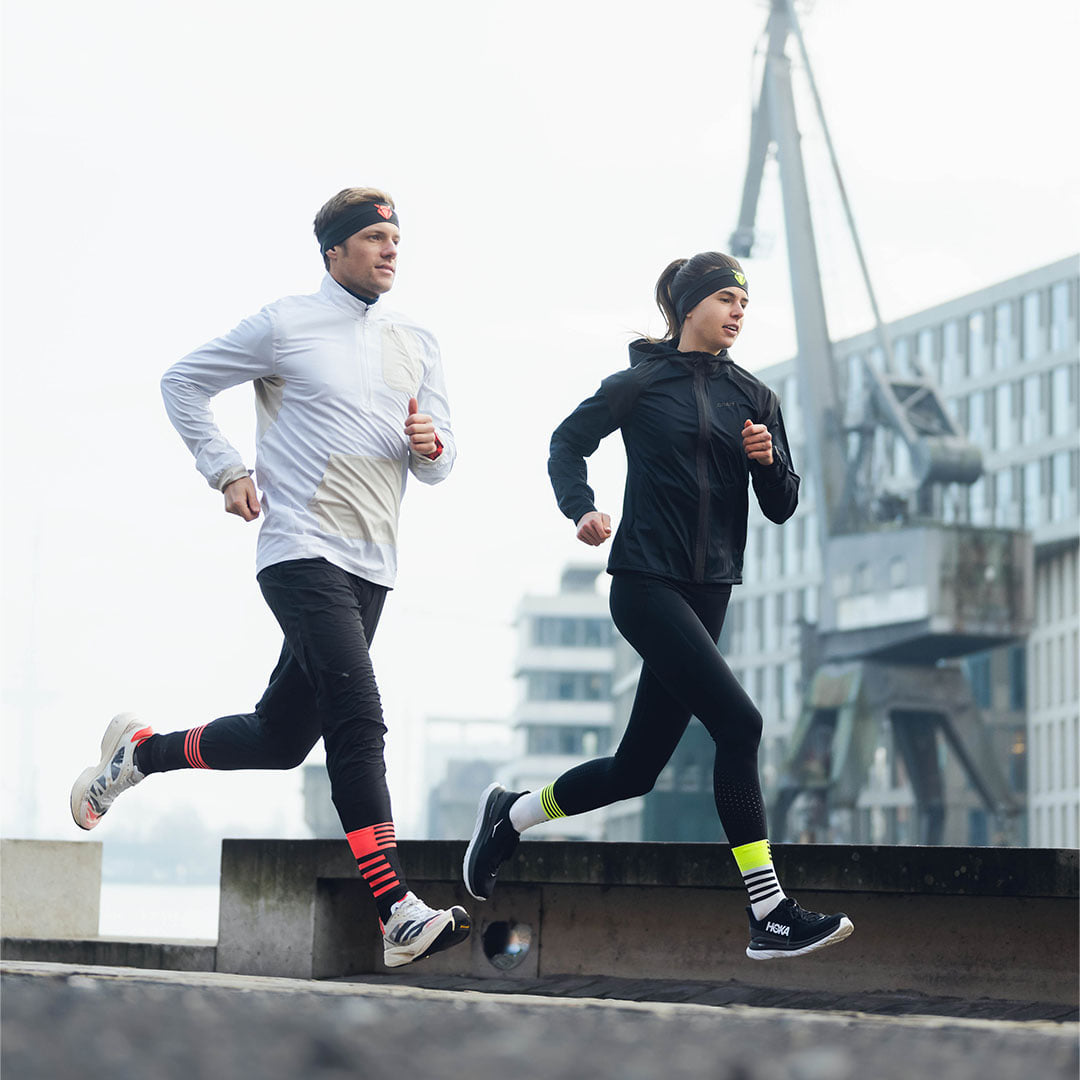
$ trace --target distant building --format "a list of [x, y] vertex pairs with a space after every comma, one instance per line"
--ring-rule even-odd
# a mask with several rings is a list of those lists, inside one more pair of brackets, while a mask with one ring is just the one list
[[[589, 758], [609, 752], [613, 714], [612, 693], [615, 630], [608, 611], [606, 579], [600, 566], [571, 565], [564, 569], [557, 595], [523, 597], [517, 611], [518, 647], [515, 673], [521, 693], [512, 718], [516, 755], [505, 765], [505, 782], [511, 789], [539, 790], [568, 768]], [[563, 819], [537, 830], [535, 838], [601, 839], [603, 831], [604, 812]], [[597, 579], [602, 577], [605, 588], [597, 590]]]
[[425, 789], [427, 797], [425, 837], [429, 839], [467, 839], [472, 833], [480, 794], [493, 779], [501, 779], [504, 765], [513, 755], [512, 730], [505, 719], [466, 719], [430, 718], [425, 723], [424, 753]]

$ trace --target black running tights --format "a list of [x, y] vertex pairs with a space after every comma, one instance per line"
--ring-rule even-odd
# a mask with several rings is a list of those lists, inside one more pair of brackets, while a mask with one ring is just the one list
[[766, 838], [767, 829], [756, 758], [762, 730], [761, 715], [716, 648], [731, 591], [731, 585], [687, 585], [638, 574], [614, 574], [610, 594], [611, 616], [622, 635], [643, 658], [642, 671], [627, 728], [613, 756], [595, 759], [569, 770], [555, 781], [553, 794], [560, 808], [570, 816], [649, 792], [674, 751], [692, 716], [698, 716], [716, 745], [713, 779], [717, 810], [729, 843], [736, 846]]

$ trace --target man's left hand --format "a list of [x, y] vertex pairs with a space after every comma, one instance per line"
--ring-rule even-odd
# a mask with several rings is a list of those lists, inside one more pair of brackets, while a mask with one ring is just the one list
[[418, 454], [429, 457], [435, 453], [438, 446], [433, 421], [429, 415], [420, 413], [417, 399], [413, 396], [409, 401], [409, 413], [405, 425], [405, 432], [409, 441], [411, 449]]
[[764, 465], [773, 465], [772, 438], [767, 426], [762, 424], [755, 424], [747, 418], [741, 433], [745, 452], [750, 459]]

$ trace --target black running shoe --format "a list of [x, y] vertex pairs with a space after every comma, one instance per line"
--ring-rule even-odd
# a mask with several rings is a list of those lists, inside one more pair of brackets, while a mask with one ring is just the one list
[[499, 866], [514, 852], [521, 835], [515, 831], [509, 820], [509, 808], [523, 793], [510, 792], [497, 783], [492, 783], [481, 795], [475, 827], [464, 857], [463, 870], [464, 883], [469, 893], [477, 900], [489, 900], [495, 885]]
[[751, 939], [745, 954], [752, 959], [761, 960], [799, 956], [841, 942], [853, 932], [853, 924], [844, 913], [827, 915], [805, 910], [793, 898], [785, 898], [775, 909], [759, 921], [754, 918], [751, 908], [747, 908], [750, 923]]

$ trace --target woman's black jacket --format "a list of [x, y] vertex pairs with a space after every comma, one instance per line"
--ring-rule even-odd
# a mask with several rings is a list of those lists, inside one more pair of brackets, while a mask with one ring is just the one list
[[[800, 478], [794, 471], [778, 399], [773, 391], [728, 358], [726, 353], [680, 353], [672, 342], [652, 343], [642, 339], [630, 344], [630, 366], [603, 380], [599, 389], [558, 426], [551, 439], [548, 469], [560, 510], [574, 522], [596, 508], [585, 462], [606, 435], [620, 428], [628, 457], [622, 518], [612, 544], [608, 572], [635, 571], [689, 583], [738, 583], [741, 578], [747, 523], [749, 478], [765, 516], [779, 525], [796, 510]], [[767, 425], [773, 440], [773, 464], [767, 467], [747, 459], [740, 434], [747, 419]]]

